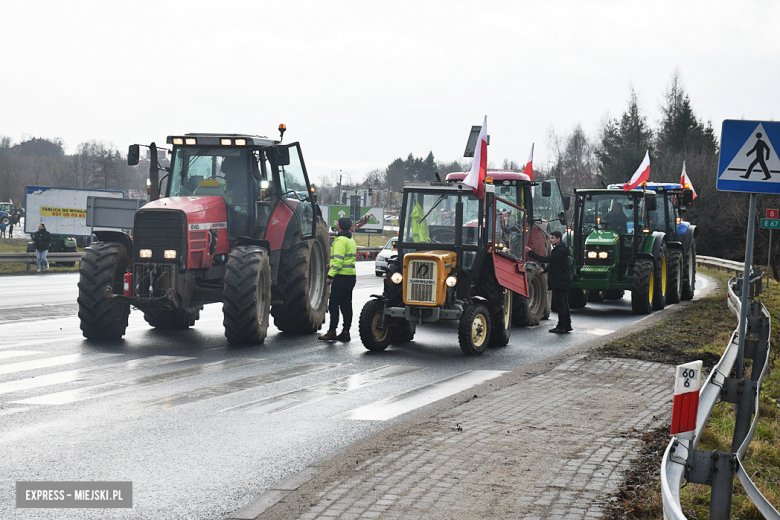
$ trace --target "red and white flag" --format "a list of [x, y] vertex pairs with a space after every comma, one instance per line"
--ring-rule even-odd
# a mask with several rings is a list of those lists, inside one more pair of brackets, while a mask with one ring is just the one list
[[487, 119], [485, 115], [483, 124], [476, 144], [474, 158], [471, 170], [464, 180], [464, 184], [473, 188], [473, 193], [480, 199], [484, 198], [486, 173], [487, 167], [487, 142], [486, 123]]
[[685, 167], [685, 162], [684, 162], [681, 176], [680, 183], [684, 189], [690, 189], [693, 195], [691, 200], [696, 199], [697, 195], [690, 179], [687, 175]]
[[623, 190], [628, 191], [637, 187], [643, 182], [645, 182], [649, 180], [650, 166], [649, 152], [648, 150], [641, 164], [634, 174], [629, 182], [623, 185]]
[[533, 157], [534, 145], [532, 142], [532, 146], [528, 161], [525, 166], [524, 171], [523, 173], [529, 176], [530, 180], [533, 180], [533, 165], [532, 167]]

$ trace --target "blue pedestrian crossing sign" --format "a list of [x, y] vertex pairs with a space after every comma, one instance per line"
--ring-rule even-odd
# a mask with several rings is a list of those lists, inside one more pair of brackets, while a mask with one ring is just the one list
[[780, 122], [733, 120], [725, 120], [722, 126], [720, 156], [718, 170], [717, 189], [721, 191], [729, 191], [755, 193], [780, 193], [780, 162], [776, 150], [780, 149]]

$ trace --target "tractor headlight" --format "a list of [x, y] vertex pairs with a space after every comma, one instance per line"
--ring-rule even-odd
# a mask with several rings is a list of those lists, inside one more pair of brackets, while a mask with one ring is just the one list
[[177, 251], [175, 250], [165, 250], [164, 253], [164, 258], [167, 259], [175, 259], [177, 256]]
[[152, 253], [151, 249], [141, 249], [139, 252], [140, 259], [141, 258], [150, 258], [152, 257]]
[[454, 276], [448, 276], [445, 281], [445, 284], [449, 287], [453, 287], [455, 286], [457, 282], [457, 278]]
[[587, 251], [587, 257], [591, 259], [594, 259], [598, 257], [598, 252], [596, 251]]
[[602, 251], [598, 253], [598, 258], [603, 259], [607, 259], [608, 257], [608, 252], [604, 251]]
[[401, 283], [403, 279], [403, 275], [399, 272], [395, 272], [391, 277], [391, 281], [396, 284], [400, 284]]

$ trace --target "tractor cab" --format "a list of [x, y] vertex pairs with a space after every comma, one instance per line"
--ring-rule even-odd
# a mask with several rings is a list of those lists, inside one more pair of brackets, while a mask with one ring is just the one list
[[283, 204], [282, 213], [296, 216], [302, 236], [312, 236], [315, 214], [315, 199], [311, 191], [299, 144], [284, 145], [279, 142], [256, 136], [200, 134], [187, 134], [181, 137], [169, 136], [166, 142], [173, 144], [172, 163], [162, 193], [169, 197], [196, 197], [217, 196], [222, 198], [225, 204], [229, 239], [234, 240], [240, 236], [264, 239], [269, 232], [269, 220], [276, 207]]

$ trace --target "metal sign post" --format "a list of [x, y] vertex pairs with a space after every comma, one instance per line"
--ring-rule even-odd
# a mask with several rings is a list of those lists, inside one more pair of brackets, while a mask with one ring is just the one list
[[780, 217], [780, 210], [776, 209], [766, 209], [766, 218], [761, 219], [761, 228], [769, 228], [769, 244], [768, 249], [767, 272], [767, 287], [769, 287], [771, 259], [771, 254], [772, 232], [775, 227], [780, 227], [780, 220], [777, 219]]
[[750, 273], [753, 260], [753, 254], [755, 218], [757, 199], [757, 193], [750, 193], [750, 203], [744, 267], [741, 300], [739, 330], [739, 340], [736, 379], [741, 380], [743, 376], [744, 348], [745, 342], [747, 319], [747, 315]]

